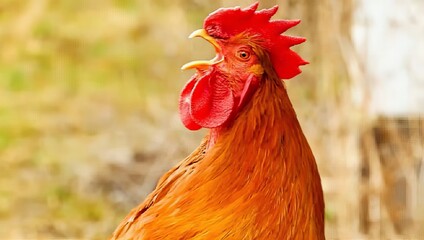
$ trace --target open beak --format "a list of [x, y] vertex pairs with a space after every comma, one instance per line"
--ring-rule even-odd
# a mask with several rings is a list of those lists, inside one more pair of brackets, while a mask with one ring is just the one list
[[217, 41], [214, 38], [207, 34], [207, 32], [203, 29], [198, 29], [189, 35], [189, 38], [200, 37], [206, 40], [211, 43], [214, 47], [217, 54], [213, 59], [209, 60], [205, 60], [193, 61], [186, 64], [181, 67], [182, 70], [193, 69], [193, 68], [200, 69], [206, 69], [223, 61], [224, 59], [223, 55], [221, 53], [221, 48]]

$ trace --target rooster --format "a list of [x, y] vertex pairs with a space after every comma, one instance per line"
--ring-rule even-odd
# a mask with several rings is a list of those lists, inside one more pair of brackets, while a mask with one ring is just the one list
[[302, 131], [282, 80], [292, 78], [301, 72], [299, 66], [308, 64], [289, 47], [305, 42], [304, 38], [282, 35], [286, 30], [298, 24], [299, 20], [269, 20], [277, 12], [278, 6], [258, 11], [258, 2], [246, 8], [221, 8], [212, 13], [205, 19], [203, 28], [192, 33], [190, 37], [200, 37], [211, 43], [216, 51], [216, 56], [210, 61], [194, 61], [184, 65], [181, 69], [196, 69], [195, 73], [182, 90], [179, 104], [180, 116], [183, 123], [190, 131], [205, 128], [211, 129], [197, 149], [160, 179], [154, 191], [138, 207], [134, 208], [115, 230], [112, 239], [156, 240], [163, 239], [233, 239], [237, 240], [262, 239], [266, 240], [281, 239], [324, 239], [324, 206], [322, 186], [314, 156]]

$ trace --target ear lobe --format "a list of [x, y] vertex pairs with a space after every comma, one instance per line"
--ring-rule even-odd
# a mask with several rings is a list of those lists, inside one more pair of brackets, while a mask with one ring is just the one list
[[225, 123], [231, 116], [235, 108], [235, 102], [233, 93], [229, 86], [227, 85], [225, 80], [216, 75], [211, 79], [212, 74], [208, 74], [199, 79], [195, 85], [191, 94], [190, 112], [194, 122], [203, 127], [208, 128], [213, 128], [218, 127]]
[[259, 78], [253, 74], [250, 74], [245, 83], [241, 94], [240, 96], [240, 100], [238, 104], [238, 108], [242, 107], [246, 102], [249, 97], [251, 97], [257, 88], [259, 84]]

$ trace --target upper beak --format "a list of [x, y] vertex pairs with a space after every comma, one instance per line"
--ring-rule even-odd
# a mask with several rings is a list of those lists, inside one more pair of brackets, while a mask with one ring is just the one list
[[208, 60], [192, 61], [182, 66], [181, 69], [184, 70], [195, 68], [198, 69], [206, 69], [223, 61], [225, 59], [224, 58], [221, 53], [222, 49], [218, 43], [214, 38], [207, 34], [207, 32], [203, 29], [198, 29], [189, 35], [189, 38], [200, 37], [206, 40], [211, 43], [214, 47], [217, 54], [214, 59]]

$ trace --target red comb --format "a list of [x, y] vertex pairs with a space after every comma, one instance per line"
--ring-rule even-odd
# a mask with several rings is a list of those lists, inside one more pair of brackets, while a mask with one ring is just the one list
[[259, 3], [257, 2], [246, 8], [242, 9], [240, 7], [230, 8], [221, 8], [210, 14], [204, 21], [204, 29], [213, 37], [227, 39], [242, 33], [247, 35], [257, 40], [258, 44], [268, 51], [274, 68], [278, 75], [282, 79], [289, 79], [295, 76], [301, 72], [299, 66], [309, 63], [304, 60], [296, 53], [289, 48], [293, 46], [305, 42], [305, 38], [282, 35], [281, 34], [300, 23], [300, 20], [269, 20], [278, 11], [278, 6], [257, 11]]

